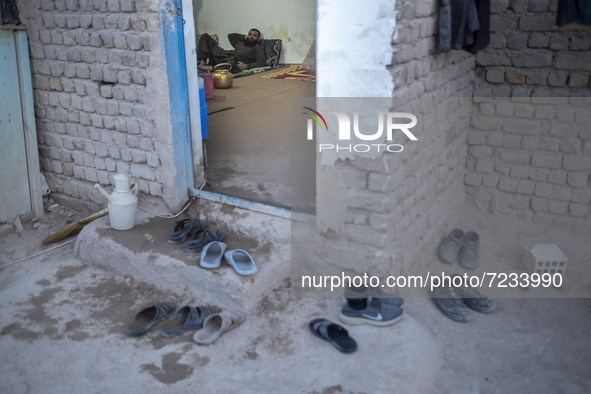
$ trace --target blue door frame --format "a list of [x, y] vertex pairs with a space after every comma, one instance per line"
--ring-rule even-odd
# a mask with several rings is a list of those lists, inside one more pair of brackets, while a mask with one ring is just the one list
[[172, 131], [173, 147], [172, 159], [176, 169], [175, 179], [178, 195], [188, 195], [188, 190], [194, 186], [194, 177], [192, 163], [191, 137], [189, 102], [189, 97], [187, 83], [187, 74], [184, 45], [182, 9], [180, 0], [167, 0], [157, 13], [161, 26], [161, 40], [163, 46], [168, 78], [170, 105], [170, 114]]

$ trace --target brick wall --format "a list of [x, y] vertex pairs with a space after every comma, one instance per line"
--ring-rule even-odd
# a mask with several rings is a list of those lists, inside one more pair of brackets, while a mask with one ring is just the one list
[[141, 197], [161, 197], [166, 194], [166, 169], [170, 174], [170, 127], [167, 97], [158, 98], [161, 93], [167, 91], [167, 78], [160, 64], [159, 22], [156, 14], [158, 2], [127, 0], [23, 0], [18, 3], [22, 21], [26, 25], [29, 39], [41, 168], [53, 192], [89, 203], [104, 203], [104, 199], [93, 189], [93, 184], [112, 185], [112, 174], [119, 172], [129, 173], [140, 178]]
[[558, 27], [556, 21], [558, 0], [503, 0], [491, 2], [491, 39], [489, 47], [476, 55], [476, 70], [479, 77], [479, 87], [474, 95], [491, 95], [495, 97], [566, 96], [590, 96], [591, 54], [591, 28], [574, 24]]
[[591, 213], [589, 207], [591, 200], [591, 131], [589, 127], [591, 120], [591, 98], [550, 98], [476, 98], [472, 118], [472, 130], [468, 138], [469, 154], [465, 181], [469, 195], [480, 205], [491, 212], [532, 220], [537, 223], [554, 226], [578, 232], [591, 232]]
[[589, 110], [591, 102], [590, 76], [591, 72], [591, 28], [577, 25], [556, 26], [557, 0], [506, 0], [492, 3], [490, 46], [476, 56], [477, 87], [474, 93], [475, 101], [468, 140], [469, 147], [465, 182], [469, 196], [487, 211], [524, 218], [574, 231], [591, 231], [589, 207], [591, 203], [591, 131], [587, 128], [591, 121]]
[[[394, 96], [403, 100], [414, 99], [421, 124], [418, 142], [412, 151], [408, 150], [405, 162], [397, 166], [399, 182], [388, 191], [395, 202], [400, 216], [394, 223], [394, 242], [397, 246], [399, 261], [405, 271], [416, 263], [416, 254], [426, 248], [430, 250], [442, 234], [455, 224], [448, 213], [465, 201], [465, 162], [471, 105], [469, 100], [459, 99], [472, 96], [475, 78], [474, 56], [464, 51], [441, 53], [437, 50], [437, 20], [439, 8], [439, 0], [398, 0], [395, 5], [398, 11], [396, 35], [393, 44], [393, 61], [392, 72], [395, 83]], [[405, 245], [414, 245], [410, 249]]]
[[[321, 252], [315, 251], [310, 260], [310, 270], [317, 266], [319, 261], [327, 260], [327, 267], [336, 262], [357, 272], [370, 272], [374, 274], [399, 274], [416, 268], [418, 255], [426, 248], [431, 251], [442, 233], [452, 225], [448, 213], [465, 200], [466, 192], [464, 184], [471, 102], [461, 97], [471, 97], [475, 75], [473, 55], [459, 51], [441, 54], [436, 47], [438, 1], [433, 0], [400, 0], [395, 2], [396, 24], [391, 45], [392, 57], [388, 69], [395, 85], [388, 110], [414, 113], [420, 122], [413, 130], [419, 141], [396, 140], [405, 146], [402, 153], [364, 154], [339, 154], [338, 159], [332, 160], [323, 154], [317, 175], [318, 195], [317, 215], [323, 237]], [[370, 107], [370, 113], [383, 105], [363, 100], [357, 101], [357, 111], [364, 104]]]

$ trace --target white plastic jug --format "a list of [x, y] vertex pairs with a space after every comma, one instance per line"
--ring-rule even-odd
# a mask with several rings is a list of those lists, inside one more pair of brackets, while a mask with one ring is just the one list
[[[98, 183], [93, 186], [107, 199], [108, 203], [109, 215], [111, 227], [116, 230], [127, 230], [132, 229], [135, 225], [135, 220], [137, 205], [137, 196], [139, 184], [139, 178], [125, 174], [119, 173], [114, 176], [115, 191], [109, 196], [106, 192]], [[134, 180], [133, 188], [131, 188], [131, 181]]]

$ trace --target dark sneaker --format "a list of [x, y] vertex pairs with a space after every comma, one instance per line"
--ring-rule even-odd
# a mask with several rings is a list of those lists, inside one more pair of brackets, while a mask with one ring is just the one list
[[467, 286], [457, 287], [457, 293], [462, 299], [466, 306], [480, 313], [492, 313], [495, 309], [495, 303], [488, 298], [480, 294], [475, 288]]
[[459, 229], [453, 229], [441, 243], [438, 248], [437, 252], [438, 256], [442, 261], [446, 263], [451, 264], [455, 263], [458, 259], [458, 255], [459, 251], [463, 244], [464, 240], [464, 232]]
[[470, 320], [470, 312], [463, 300], [454, 287], [442, 286], [444, 287], [436, 287], [431, 294], [431, 298], [434, 303], [441, 311], [445, 316], [455, 321], [464, 322]]
[[459, 255], [458, 256], [460, 264], [463, 268], [473, 269], [478, 266], [479, 258], [479, 235], [472, 231], [468, 231], [464, 237], [463, 243], [459, 251]]
[[349, 301], [342, 307], [339, 318], [343, 323], [355, 325], [362, 324], [367, 324], [377, 326], [386, 326], [394, 324], [402, 318], [403, 314], [403, 309], [398, 306], [382, 303], [380, 299], [368, 298], [364, 300], [366, 306], [362, 309], [355, 309], [351, 307]]
[[379, 299], [381, 303], [401, 307], [405, 301], [402, 298], [396, 297], [384, 291], [380, 288], [376, 287], [354, 287], [352, 288], [346, 288], [344, 294], [345, 302], [347, 298], [375, 298]]

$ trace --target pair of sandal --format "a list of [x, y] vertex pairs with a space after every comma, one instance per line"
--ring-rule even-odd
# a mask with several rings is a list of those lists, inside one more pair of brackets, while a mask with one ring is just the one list
[[187, 239], [191, 239], [183, 245], [183, 250], [192, 253], [198, 253], [209, 243], [216, 241], [223, 241], [225, 237], [225, 233], [220, 230], [206, 230], [206, 220], [201, 220], [184, 219], [176, 222], [173, 232], [168, 237], [167, 243], [178, 244], [185, 242]]
[[193, 337], [194, 341], [201, 345], [207, 345], [213, 343], [221, 334], [230, 330], [241, 324], [246, 316], [242, 313], [230, 311], [222, 311], [218, 306], [202, 306], [198, 307], [190, 306], [184, 306], [178, 310], [173, 319], [167, 320], [172, 314], [175, 308], [174, 304], [170, 303], [158, 303], [143, 308], [136, 316], [134, 322], [131, 323], [127, 329], [127, 334], [131, 336], [140, 336], [145, 334], [155, 325], [160, 321], [164, 321], [159, 331], [160, 335], [167, 337], [174, 337], [189, 331], [197, 330]]
[[[213, 306], [184, 306], [178, 310], [173, 320], [165, 321], [159, 331], [162, 336], [169, 337], [173, 337], [181, 334], [187, 331], [201, 328], [206, 317], [221, 310], [217, 307]], [[175, 304], [171, 303], [157, 303], [143, 308], [135, 317], [134, 321], [127, 328], [127, 334], [131, 336], [140, 336], [145, 334], [153, 328], [156, 324], [169, 318], [175, 310]]]
[[223, 258], [239, 275], [251, 275], [257, 272], [258, 268], [252, 256], [246, 251], [242, 249], [238, 249], [226, 251], [227, 247], [225, 243], [218, 241], [214, 241], [204, 246], [201, 255], [200, 266], [204, 268], [211, 269], [218, 268], [220, 265]]

